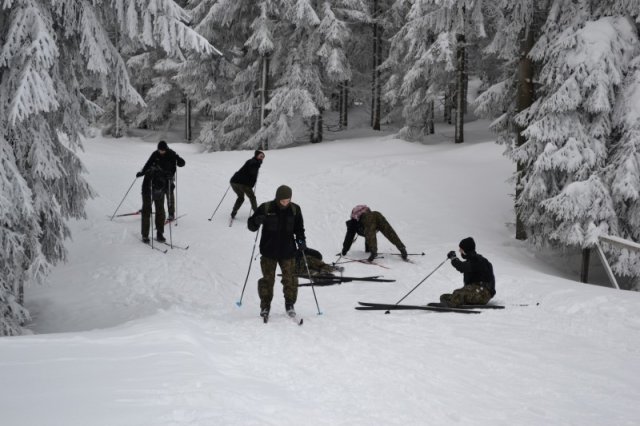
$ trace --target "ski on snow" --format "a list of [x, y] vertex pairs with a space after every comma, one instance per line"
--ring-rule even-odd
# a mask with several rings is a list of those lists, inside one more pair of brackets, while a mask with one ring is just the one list
[[[286, 314], [286, 318], [293, 322], [299, 326], [303, 326], [303, 318], [299, 317], [296, 315], [291, 316]], [[266, 324], [269, 322], [269, 315], [265, 315], [267, 316], [261, 316], [262, 320], [263, 318], [263, 323]]]
[[[463, 309], [505, 309], [505, 306], [499, 305], [488, 304], [486, 305], [462, 305], [458, 306], [458, 308]], [[427, 306], [430, 307], [446, 307], [444, 304], [440, 303], [428, 303]]]
[[156, 241], [161, 243], [173, 249], [189, 250], [189, 245], [184, 246], [178, 245], [165, 241], [161, 242], [156, 240]]
[[[385, 269], [392, 269], [388, 267], [380, 264], [373, 261], [369, 261], [368, 259], [355, 259], [343, 256], [344, 259], [346, 259], [351, 262], [357, 262], [365, 264], [378, 266]], [[343, 263], [348, 263], [346, 262], [340, 262]]]
[[357, 310], [383, 310], [387, 311], [394, 310], [425, 310], [437, 312], [450, 312], [470, 314], [479, 314], [481, 311], [469, 309], [442, 307], [419, 305], [409, 305], [389, 304], [358, 302], [361, 306], [354, 307]]

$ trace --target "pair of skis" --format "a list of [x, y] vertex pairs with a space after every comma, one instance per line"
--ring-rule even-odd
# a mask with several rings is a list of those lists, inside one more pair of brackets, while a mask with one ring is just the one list
[[[303, 318], [299, 317], [295, 314], [291, 315], [287, 314], [286, 318], [293, 322], [299, 326], [302, 326], [304, 321]], [[264, 315], [266, 316], [261, 316], [264, 324], [267, 324], [269, 320], [269, 315]]]
[[[312, 283], [299, 284], [298, 286], [324, 286], [340, 284], [347, 282], [357, 281], [378, 282], [394, 282], [397, 280], [391, 279], [385, 279], [378, 275], [376, 276], [361, 277], [341, 276], [326, 274], [311, 275]], [[296, 277], [309, 279], [308, 274], [295, 274]]]
[[504, 309], [504, 306], [498, 305], [462, 305], [458, 307], [450, 307], [440, 303], [430, 303], [426, 305], [414, 305], [392, 304], [371, 303], [365, 302], [357, 302], [362, 306], [358, 306], [354, 309], [366, 311], [383, 310], [387, 313], [393, 310], [424, 310], [438, 312], [448, 312], [468, 314], [478, 314], [485, 309]]

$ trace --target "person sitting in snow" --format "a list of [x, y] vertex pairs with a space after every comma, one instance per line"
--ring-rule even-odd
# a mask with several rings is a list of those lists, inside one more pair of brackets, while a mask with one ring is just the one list
[[356, 205], [351, 212], [351, 219], [346, 222], [347, 231], [345, 237], [341, 253], [344, 257], [348, 252], [357, 234], [365, 237], [365, 251], [370, 253], [368, 261], [373, 261], [376, 257], [378, 252], [376, 235], [379, 230], [391, 243], [395, 245], [400, 252], [403, 260], [407, 260], [407, 252], [405, 246], [384, 216], [379, 211], [372, 211], [367, 205]]
[[485, 258], [476, 252], [476, 247], [474, 239], [470, 237], [460, 240], [459, 247], [460, 253], [465, 262], [457, 258], [455, 251], [450, 251], [447, 256], [454, 268], [463, 274], [464, 287], [454, 290], [452, 294], [444, 294], [440, 296], [440, 301], [447, 306], [452, 307], [456, 307], [462, 305], [486, 305], [495, 294], [495, 279], [492, 264]]

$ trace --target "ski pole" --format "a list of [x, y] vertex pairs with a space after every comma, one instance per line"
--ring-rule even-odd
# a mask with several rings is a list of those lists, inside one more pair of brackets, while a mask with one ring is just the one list
[[129, 188], [126, 192], [122, 200], [119, 205], [118, 205], [111, 218], [109, 219], [111, 220], [113, 219], [117, 212], [120, 207], [126, 198], [131, 189], [135, 183], [138, 177], [136, 176], [133, 181], [130, 187]]
[[178, 226], [178, 176], [178, 172], [176, 168], [175, 177], [175, 201], [174, 210], [175, 226]]
[[[173, 249], [172, 238], [172, 229], [173, 221], [169, 221], [168, 225], [169, 227], [169, 245], [171, 249]], [[172, 192], [171, 187], [171, 180], [169, 179], [167, 183], [167, 189], [166, 196], [170, 198]], [[174, 205], [174, 217], [177, 217], [177, 199]], [[162, 203], [164, 209], [164, 200]], [[165, 218], [165, 222], [166, 224], [166, 220]], [[169, 198], [168, 201], [170, 201]]]
[[[333, 265], [339, 264], [340, 259], [343, 257], [342, 253], [342, 249], [336, 256], [338, 256], [338, 258], [334, 263], [333, 261]], [[351, 243], [351, 246], [357, 240], [358, 236], [357, 234], [356, 234]], [[349, 263], [347, 262], [341, 262], [344, 263]]]
[[253, 259], [258, 236], [260, 233], [260, 231], [258, 231], [255, 238], [251, 256], [247, 273], [245, 279], [240, 298], [238, 302], [235, 304], [239, 307], [243, 306], [242, 305], [242, 301], [245, 290], [250, 272]]
[[[155, 218], [152, 218], [150, 214], [149, 218], [151, 229], [150, 237], [151, 247], [154, 248], [154, 222]], [[149, 201], [151, 209], [153, 209], [153, 180], [152, 176], [149, 180]], [[159, 213], [156, 207], [156, 211]]]
[[225, 192], [222, 198], [217, 206], [214, 211], [210, 218], [207, 220], [212, 221], [213, 217], [219, 208], [222, 202], [226, 196], [230, 188], [230, 184], [229, 186]]
[[318, 315], [322, 315], [322, 313], [319, 307], [318, 301], [316, 295], [315, 290], [308, 265], [306, 257], [304, 250], [301, 250], [303, 257], [308, 276], [308, 277], [310, 281], [312, 290], [317, 308], [318, 311]]
[[[418, 287], [425, 281], [442, 266], [445, 262], [449, 260], [448, 258], [442, 262], [430, 273], [423, 279], [410, 291], [403, 297], [394, 304], [397, 305], [401, 302], [408, 296]], [[387, 311], [385, 313], [387, 314], [391, 311]]]

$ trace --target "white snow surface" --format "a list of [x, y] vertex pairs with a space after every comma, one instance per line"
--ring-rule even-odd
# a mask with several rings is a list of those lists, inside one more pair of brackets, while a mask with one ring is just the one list
[[[242, 306], [238, 306], [256, 235], [245, 228], [250, 206], [246, 200], [232, 228], [227, 223], [235, 196], [230, 190], [212, 221], [207, 221], [228, 187], [229, 178], [253, 153], [248, 151], [203, 153], [197, 145], [169, 143], [188, 163], [178, 171], [178, 214], [186, 214], [170, 232], [174, 243], [191, 247], [162, 254], [140, 243], [140, 217], [109, 218], [158, 140], [90, 138], [81, 157], [89, 171], [88, 180], [100, 196], [87, 204], [88, 219], [72, 223], [73, 241], [69, 243], [69, 262], [56, 267], [46, 286], [27, 289], [34, 335], [0, 339], [0, 422], [6, 426], [225, 425], [637, 425], [640, 420], [640, 294], [574, 282], [576, 276], [551, 265], [513, 236], [512, 184], [508, 181], [514, 166], [500, 154], [503, 149], [487, 138], [486, 121], [468, 123], [465, 144], [455, 145], [446, 136], [425, 144], [403, 142], [390, 135], [365, 136], [267, 152], [257, 184], [258, 202], [271, 200], [280, 184], [290, 185], [304, 216], [308, 246], [320, 250], [329, 263], [340, 250], [350, 209], [362, 203], [384, 214], [412, 253], [426, 253], [408, 264], [389, 254], [378, 262], [388, 268], [347, 262], [345, 275], [381, 275], [398, 280], [393, 283], [354, 282], [315, 289], [321, 316], [310, 287], [300, 287], [296, 309], [305, 322], [301, 328], [285, 318], [281, 285], [277, 280], [270, 323], [260, 321], [256, 281], [260, 277], [259, 256], [252, 262]], [[493, 263], [498, 284], [494, 303], [505, 304], [507, 309], [472, 315], [418, 311], [356, 311], [357, 301], [395, 303], [438, 266], [462, 238], [473, 235], [479, 251]], [[461, 286], [462, 276], [447, 262], [403, 301], [416, 305], [438, 300], [439, 295]], [[136, 181], [118, 213], [136, 211], [140, 205], [140, 178]], [[349, 257], [365, 258], [363, 239], [356, 239]], [[379, 234], [379, 252], [395, 252], [394, 247]]]

